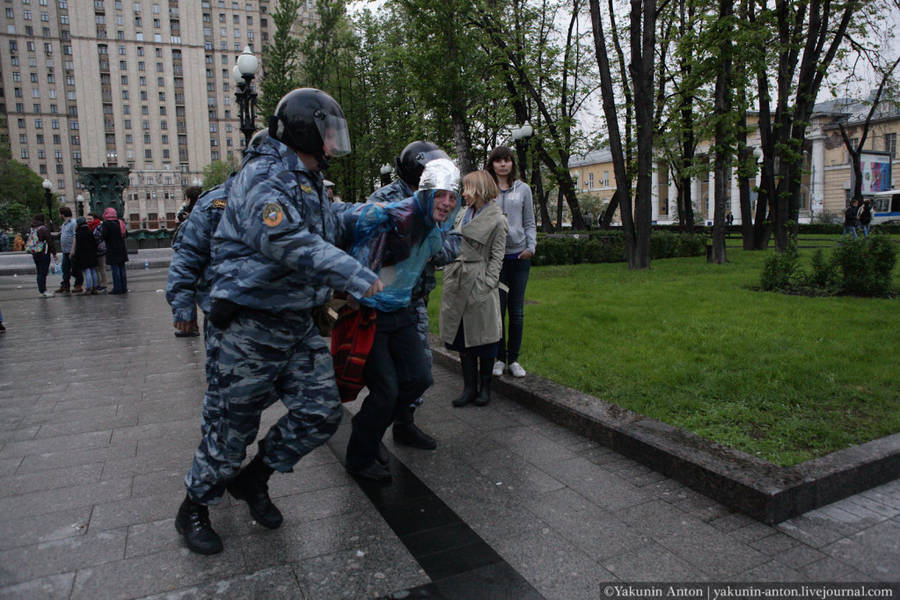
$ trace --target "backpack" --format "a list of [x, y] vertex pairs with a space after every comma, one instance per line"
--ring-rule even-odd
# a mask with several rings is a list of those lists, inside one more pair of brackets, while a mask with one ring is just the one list
[[39, 239], [36, 228], [32, 228], [29, 233], [25, 245], [25, 251], [30, 254], [40, 254], [45, 252], [46, 248], [46, 242]]
[[106, 253], [106, 243], [102, 236], [102, 228], [103, 227], [99, 226], [94, 229], [93, 234], [95, 240], [97, 244], [97, 256], [104, 256]]

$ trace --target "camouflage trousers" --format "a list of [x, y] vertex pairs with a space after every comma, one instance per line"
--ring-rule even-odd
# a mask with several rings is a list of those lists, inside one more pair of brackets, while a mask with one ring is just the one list
[[338, 427], [342, 413], [329, 350], [307, 312], [293, 318], [245, 309], [223, 331], [210, 323], [205, 324], [207, 349], [207, 392], [204, 398], [202, 438], [184, 482], [189, 498], [203, 504], [216, 504], [221, 498], [227, 481], [236, 475], [246, 455], [246, 447], [256, 439], [263, 410], [279, 398], [288, 410], [258, 444], [263, 461], [278, 472], [290, 472], [299, 459], [328, 440]]
[[[429, 320], [426, 302], [424, 298], [413, 301], [416, 314], [416, 330], [424, 346], [426, 362], [430, 373], [433, 365], [433, 359], [431, 350], [428, 342], [429, 326]], [[422, 405], [424, 400], [421, 396], [410, 403], [411, 408], [416, 408]]]

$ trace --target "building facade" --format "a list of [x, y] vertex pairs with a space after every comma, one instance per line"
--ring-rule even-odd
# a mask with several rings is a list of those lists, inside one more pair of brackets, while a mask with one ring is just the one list
[[[808, 128], [804, 152], [805, 169], [801, 186], [800, 222], [842, 220], [852, 192], [852, 171], [849, 154], [840, 133], [841, 122], [855, 148], [871, 104], [843, 99], [817, 105]], [[600, 150], [570, 159], [569, 168], [580, 196], [592, 197], [605, 204], [609, 202], [616, 188], [611, 153], [607, 150]], [[895, 103], [885, 102], [875, 111], [863, 149], [888, 156], [893, 187], [900, 188], [900, 159], [897, 155], [897, 139], [900, 132], [900, 109]], [[678, 223], [677, 205], [678, 191], [666, 163], [658, 162], [652, 174], [652, 221], [661, 224]], [[692, 179], [692, 197], [695, 221], [711, 224], [714, 216], [714, 196], [715, 175], [710, 167], [706, 175]], [[742, 221], [737, 177], [731, 176], [729, 209], [737, 225]], [[699, 161], [711, 160], [709, 143], [699, 145], [696, 155]], [[761, 156], [758, 132], [752, 131], [747, 142], [754, 147], [756, 156]], [[755, 189], [751, 193], [751, 205], [755, 211], [756, 193]], [[619, 222], [618, 212], [614, 221]]]
[[[200, 181], [203, 168], [214, 160], [239, 160], [242, 143], [232, 70], [237, 56], [248, 46], [259, 55], [275, 30], [269, 13], [277, 8], [277, 0], [1, 0], [3, 11], [0, 26], [0, 136], [6, 134], [13, 159], [23, 162], [51, 183], [61, 202], [77, 211], [76, 196], [88, 197], [77, 181], [75, 167], [126, 166], [131, 169], [123, 217], [134, 230], [173, 227], [184, 187]], [[298, 17], [298, 28], [315, 20], [314, 0], [307, 0]]]

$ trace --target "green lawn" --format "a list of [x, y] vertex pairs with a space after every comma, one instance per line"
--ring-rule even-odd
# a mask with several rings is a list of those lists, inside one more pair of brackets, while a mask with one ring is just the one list
[[[525, 336], [520, 362], [529, 371], [781, 465], [790, 465], [900, 431], [900, 304], [898, 299], [812, 298], [755, 291], [766, 252], [743, 252], [738, 239], [729, 240], [729, 265], [708, 265], [703, 257], [656, 260], [649, 271], [629, 271], [624, 263], [533, 268], [526, 295]], [[440, 287], [430, 306], [432, 329], [436, 331]], [[895, 273], [895, 288], [900, 284], [900, 265]], [[814, 251], [800, 249], [806, 259]]]

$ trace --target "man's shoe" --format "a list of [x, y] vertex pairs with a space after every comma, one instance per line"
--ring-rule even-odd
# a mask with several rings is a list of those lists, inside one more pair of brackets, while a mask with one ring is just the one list
[[57, 294], [62, 294], [69, 293], [69, 289], [68, 287], [64, 285], [60, 285], [60, 287], [55, 290], [54, 293]]
[[513, 377], [521, 378], [526, 376], [526, 372], [521, 366], [518, 362], [512, 362], [509, 366], [509, 370]]
[[376, 460], [364, 468], [353, 468], [346, 466], [346, 470], [353, 476], [362, 479], [385, 483], [391, 481], [392, 475], [388, 469]]
[[76, 294], [81, 293], [84, 291], [82, 286], [78, 285], [77, 285], [73, 287], [71, 291]]
[[499, 377], [503, 375], [506, 367], [505, 363], [501, 361], [496, 361], [494, 364], [492, 374]]
[[209, 555], [221, 552], [223, 548], [221, 537], [212, 529], [207, 506], [195, 503], [186, 497], [179, 509], [175, 521], [176, 530], [182, 535], [188, 548], [192, 551], [200, 554]]
[[431, 450], [436, 449], [437, 445], [436, 440], [424, 432], [411, 421], [409, 422], [395, 422], [393, 425], [393, 437], [394, 441], [402, 445], [420, 449]]
[[233, 497], [247, 502], [252, 517], [261, 525], [270, 529], [277, 529], [283, 523], [283, 516], [277, 507], [272, 503], [268, 493], [267, 480], [274, 470], [262, 461], [261, 455], [257, 455], [236, 477], [226, 484], [226, 488]]
[[54, 293], [49, 291], [45, 291], [42, 295], [46, 298], [50, 298], [54, 297]]

